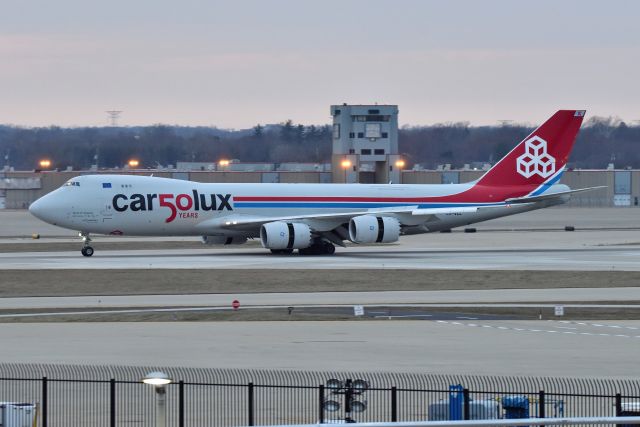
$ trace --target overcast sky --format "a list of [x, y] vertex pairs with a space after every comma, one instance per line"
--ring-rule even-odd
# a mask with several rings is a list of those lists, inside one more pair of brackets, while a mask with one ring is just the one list
[[416, 125], [450, 121], [469, 121], [473, 124], [495, 124], [499, 120], [539, 123], [559, 108], [587, 109], [589, 115], [618, 116], [627, 121], [640, 120], [640, 1], [468, 1], [230, 0], [224, 1], [168, 0], [1, 0], [0, 5], [0, 123], [33, 126], [52, 125], [107, 125], [106, 110], [123, 110], [121, 125], [141, 125], [159, 123], [243, 128], [290, 119], [297, 123], [321, 124], [330, 122], [329, 105], [339, 103], [384, 103], [399, 104], [401, 124]]

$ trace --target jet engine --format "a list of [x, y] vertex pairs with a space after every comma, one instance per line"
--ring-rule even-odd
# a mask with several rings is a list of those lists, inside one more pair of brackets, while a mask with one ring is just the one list
[[306, 224], [298, 223], [291, 223], [280, 221], [267, 223], [262, 225], [260, 231], [260, 237], [263, 248], [278, 250], [291, 249], [302, 249], [311, 246], [312, 241], [311, 230]]
[[247, 242], [247, 238], [239, 236], [232, 236], [217, 235], [213, 236], [202, 236], [202, 243], [208, 245], [239, 245], [243, 244]]
[[400, 231], [400, 224], [398, 220], [392, 217], [379, 217], [372, 215], [364, 215], [351, 218], [349, 222], [349, 236], [350, 240], [356, 243], [385, 243], [394, 242], [399, 239]]

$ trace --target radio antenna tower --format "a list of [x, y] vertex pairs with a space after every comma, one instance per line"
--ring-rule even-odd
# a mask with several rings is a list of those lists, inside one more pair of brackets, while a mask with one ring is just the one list
[[105, 112], [109, 115], [110, 123], [110, 125], [114, 127], [118, 126], [118, 120], [120, 116], [123, 111], [115, 110], [110, 110]]

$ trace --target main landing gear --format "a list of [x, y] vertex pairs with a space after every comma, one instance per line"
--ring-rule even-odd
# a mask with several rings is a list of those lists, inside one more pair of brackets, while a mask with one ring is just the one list
[[[317, 239], [319, 240], [315, 240], [311, 246], [307, 248], [299, 249], [298, 252], [301, 255], [333, 255], [335, 252], [335, 245], [327, 241], [321, 240]], [[272, 254], [277, 255], [291, 255], [294, 250], [292, 249], [271, 249]]]
[[336, 249], [334, 244], [326, 241], [315, 241], [309, 248], [299, 249], [299, 255], [333, 255]]
[[293, 253], [293, 249], [271, 249], [271, 253], [275, 255], [289, 255]]
[[85, 233], [81, 232], [79, 234], [83, 241], [83, 246], [81, 250], [81, 254], [86, 257], [90, 257], [94, 254], [94, 250], [92, 246], [90, 246], [91, 238], [90, 240], [89, 233]]

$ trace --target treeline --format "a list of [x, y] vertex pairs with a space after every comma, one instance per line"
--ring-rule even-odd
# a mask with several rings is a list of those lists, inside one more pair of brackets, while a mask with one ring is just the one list
[[70, 166], [76, 169], [86, 169], [97, 162], [100, 168], [122, 167], [130, 158], [139, 159], [141, 167], [152, 167], [174, 165], [179, 161], [215, 162], [220, 159], [238, 159], [244, 162], [324, 162], [331, 158], [331, 130], [329, 126], [310, 126], [294, 125], [290, 120], [280, 125], [257, 126], [249, 130], [233, 131], [202, 127], [187, 127], [159, 125], [145, 127], [29, 128], [0, 126], [0, 155], [8, 156], [8, 163], [16, 169], [27, 170], [36, 168], [40, 158], [50, 158], [55, 168], [62, 169]]
[[[332, 131], [330, 126], [306, 126], [289, 121], [276, 125], [257, 125], [252, 129], [235, 131], [204, 127], [187, 127], [159, 125], [145, 127], [27, 128], [0, 125], [0, 156], [4, 156], [4, 162], [18, 170], [36, 169], [39, 159], [50, 158], [54, 167], [60, 169], [70, 166], [76, 169], [86, 169], [97, 162], [100, 168], [122, 167], [131, 157], [140, 160], [142, 168], [173, 165], [178, 161], [215, 162], [220, 159], [238, 159], [244, 162], [331, 162]], [[450, 164], [454, 167], [475, 163], [494, 163], [534, 129], [530, 126], [518, 125], [471, 127], [468, 123], [460, 122], [416, 127], [403, 127], [399, 133], [400, 153], [406, 158], [409, 168], [418, 163], [426, 168], [434, 168], [440, 164]], [[584, 124], [568, 166], [576, 168], [604, 168], [610, 163], [615, 163], [616, 167], [640, 168], [640, 127], [628, 125], [618, 119], [593, 117]]]
[[[400, 132], [400, 151], [406, 154], [412, 163], [420, 163], [429, 169], [441, 164], [451, 163], [453, 167], [459, 167], [476, 162], [493, 163], [501, 158], [519, 142], [533, 131], [534, 127], [517, 125], [470, 127], [467, 123], [461, 122], [423, 127], [403, 128]], [[592, 169], [604, 169], [612, 162], [618, 168], [640, 168], [640, 125], [630, 126], [616, 118], [592, 117], [582, 126], [568, 164], [569, 168]]]

